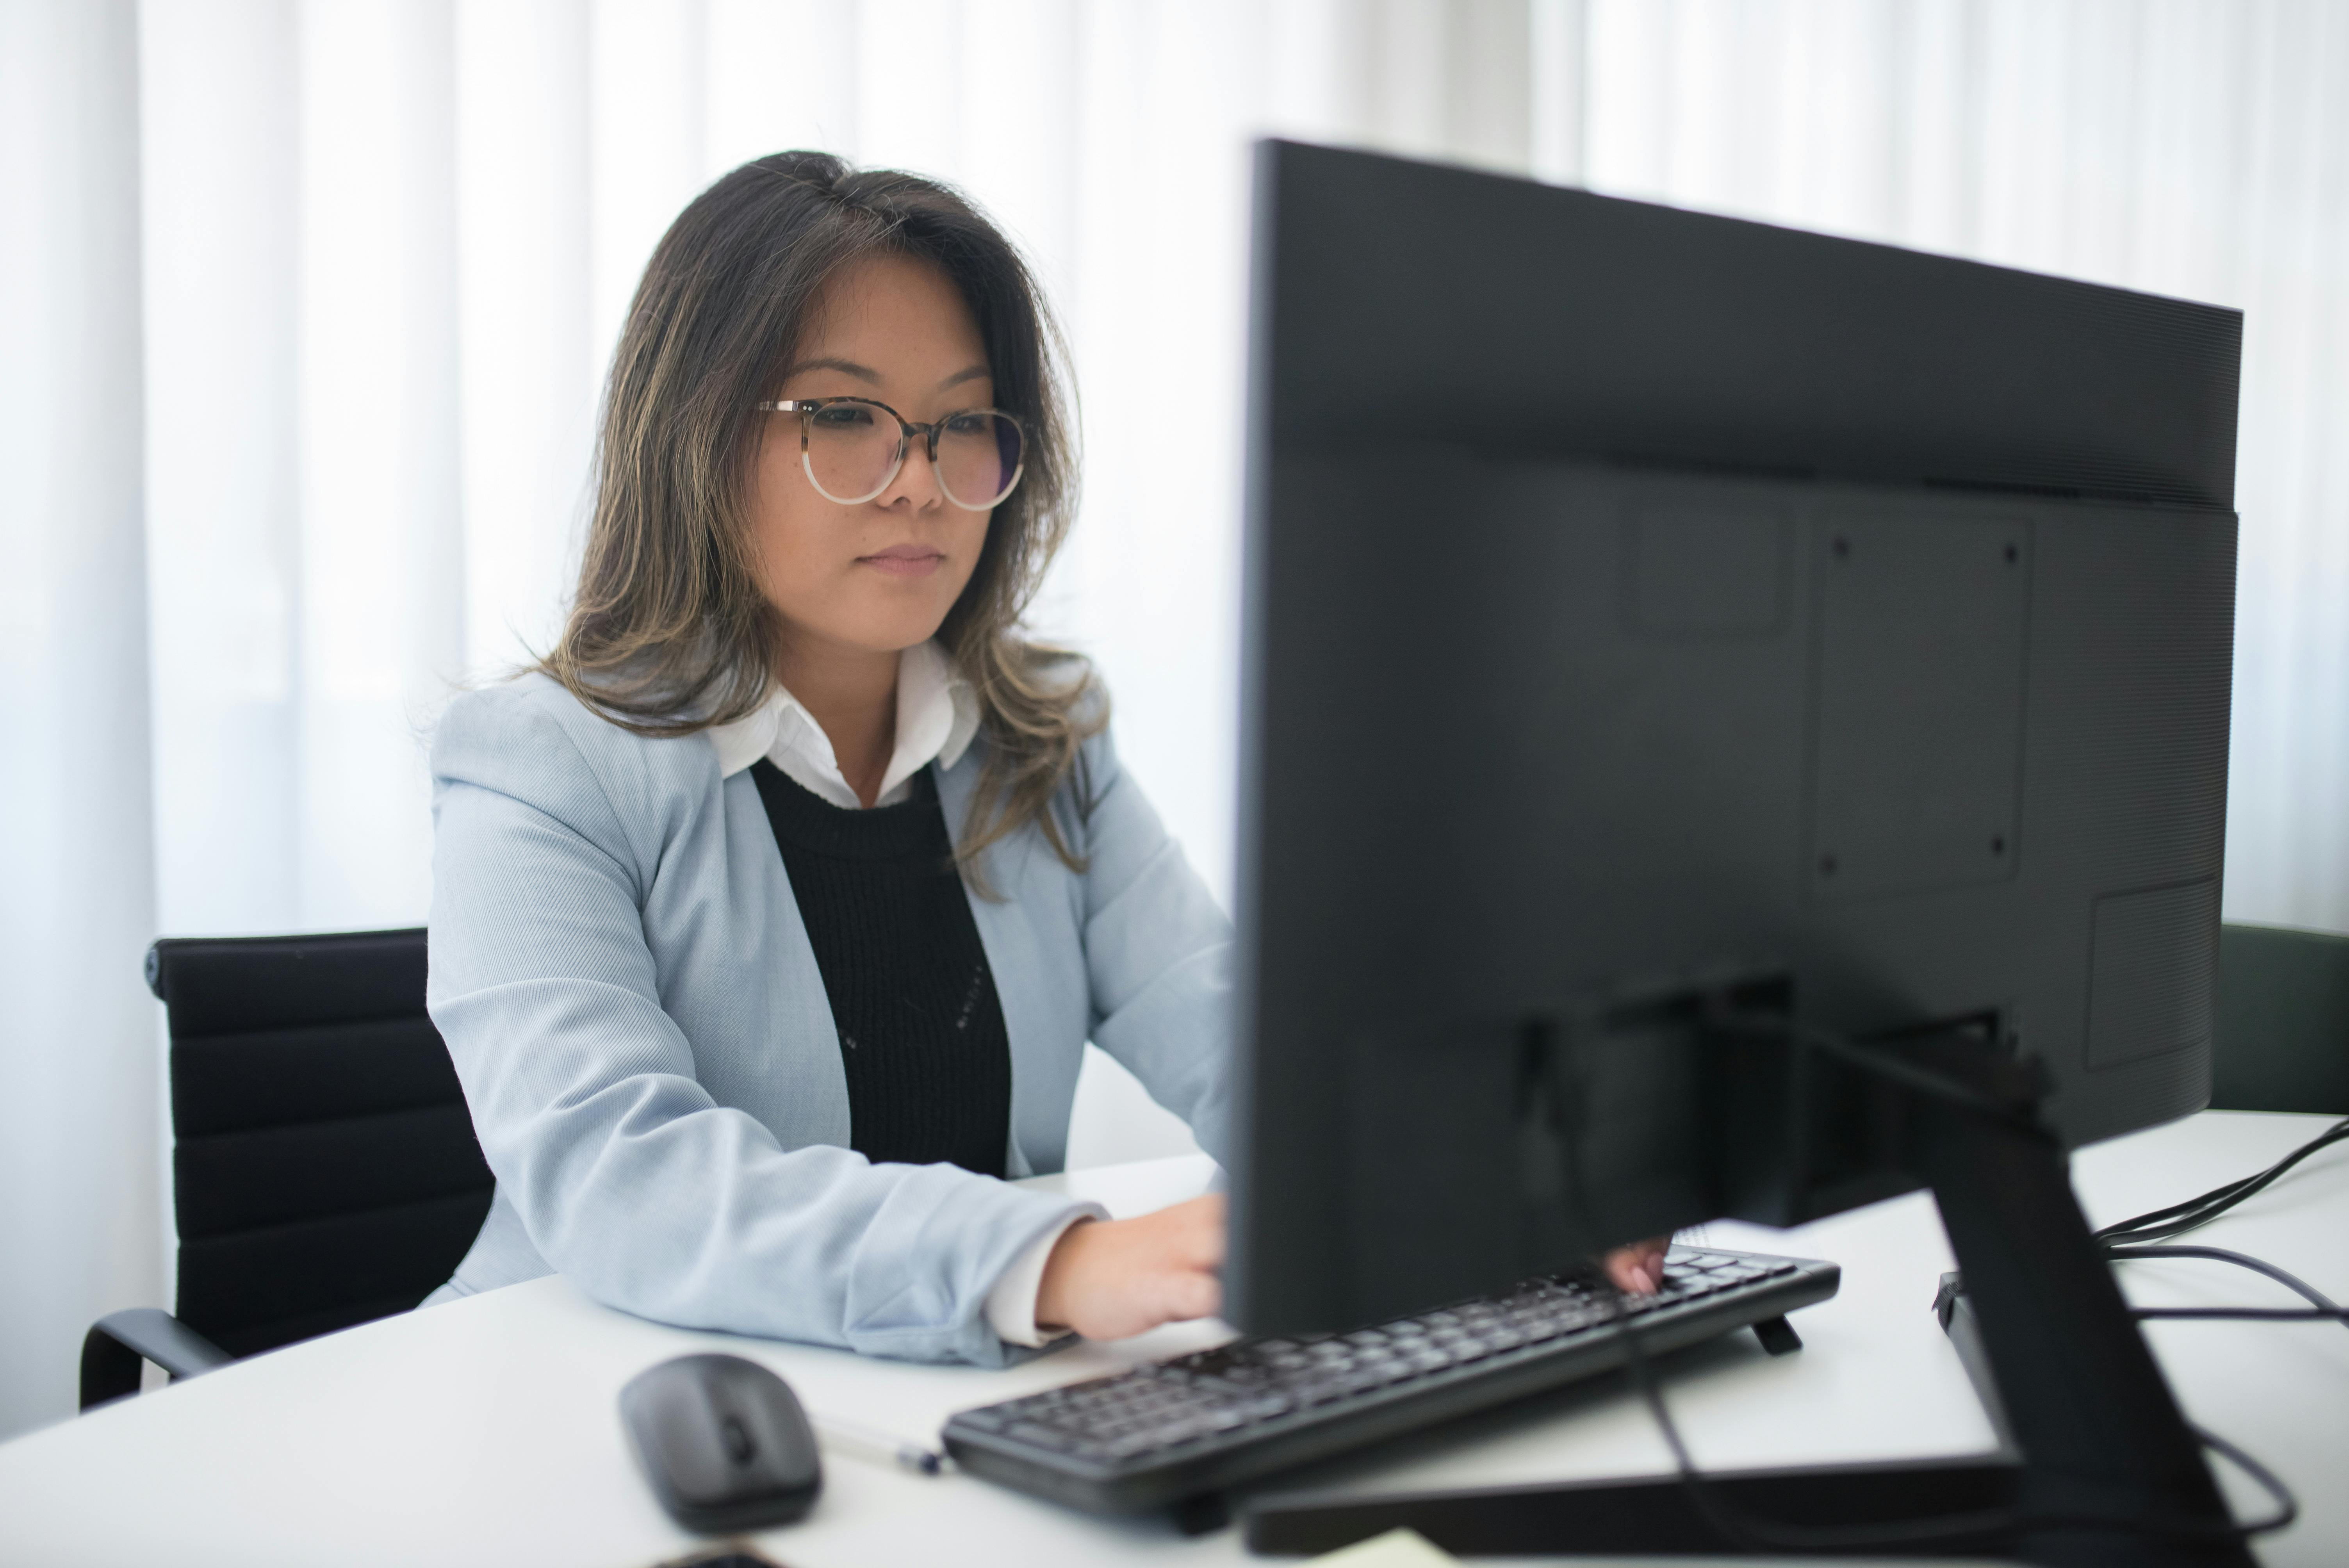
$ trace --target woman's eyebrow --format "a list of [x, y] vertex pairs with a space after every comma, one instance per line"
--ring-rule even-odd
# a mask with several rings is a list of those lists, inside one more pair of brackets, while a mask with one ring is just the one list
[[[884, 380], [878, 371], [856, 362], [835, 356], [823, 356], [797, 362], [788, 366], [779, 380], [787, 381], [804, 372], [824, 369], [841, 372], [877, 387]], [[992, 370], [985, 364], [979, 362], [949, 376], [936, 385], [942, 390], [971, 380], [989, 378]]]
[[803, 372], [821, 369], [834, 370], [876, 385], [883, 379], [877, 371], [855, 362], [838, 357], [825, 356], [796, 362], [789, 366], [779, 379], [786, 381]]

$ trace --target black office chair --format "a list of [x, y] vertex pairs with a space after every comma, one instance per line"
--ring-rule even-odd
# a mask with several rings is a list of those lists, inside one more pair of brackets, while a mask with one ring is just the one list
[[2349, 1114], [2349, 936], [2311, 931], [2231, 923], [2221, 926], [2219, 1017], [2214, 1051], [2214, 1109]]
[[143, 1359], [178, 1378], [317, 1335], [410, 1309], [448, 1277], [480, 1231], [493, 1189], [446, 1047], [425, 1012], [426, 932], [407, 930], [311, 936], [158, 941], [147, 954], [148, 983], [168, 1009], [179, 1252], [177, 1317], [149, 1307], [112, 1314], [88, 1331], [80, 1360], [81, 1408], [139, 1390]]

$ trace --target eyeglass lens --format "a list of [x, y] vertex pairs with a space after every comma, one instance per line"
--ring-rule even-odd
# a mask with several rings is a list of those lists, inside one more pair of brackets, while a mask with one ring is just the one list
[[[895, 478], [902, 426], [886, 409], [854, 399], [823, 405], [807, 417], [806, 459], [809, 474], [818, 490], [833, 500], [852, 504], [872, 500]], [[955, 503], [970, 511], [989, 509], [1006, 498], [1019, 476], [1022, 450], [1021, 428], [1011, 418], [990, 410], [968, 410], [948, 416], [937, 435], [936, 471], [939, 486]]]

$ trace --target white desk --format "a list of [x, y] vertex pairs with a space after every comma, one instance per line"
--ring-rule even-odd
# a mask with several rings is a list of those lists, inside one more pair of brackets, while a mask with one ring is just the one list
[[[405, 1565], [414, 1563], [642, 1568], [695, 1545], [659, 1511], [626, 1454], [615, 1411], [617, 1388], [642, 1367], [689, 1349], [722, 1346], [760, 1358], [787, 1376], [809, 1407], [907, 1432], [933, 1432], [948, 1412], [1207, 1342], [1213, 1326], [1185, 1326], [1117, 1346], [1087, 1346], [1003, 1374], [863, 1361], [842, 1353], [673, 1330], [599, 1308], [554, 1277], [309, 1342], [0, 1445], [0, 1564]], [[1712, 1242], [1837, 1259], [1845, 1267], [1841, 1295], [1795, 1318], [1808, 1349], [1774, 1361], [1742, 1334], [1674, 1358], [1670, 1397], [1701, 1462], [1725, 1467], [1981, 1450], [1991, 1437], [1967, 1381], [1929, 1309], [1947, 1247], [1929, 1202], [1912, 1196], [1787, 1234], [1716, 1224]], [[825, 1496], [806, 1522], [761, 1538], [770, 1554], [795, 1568], [877, 1564], [1218, 1563], [1247, 1561], [1234, 1531], [1187, 1541], [1159, 1522], [1108, 1522], [1072, 1514], [957, 1475], [929, 1480], [842, 1455], [828, 1457]], [[2154, 1324], [2151, 1336], [2189, 1414], [2268, 1461], [2301, 1493], [2303, 1522], [2258, 1549], [2265, 1564], [2335, 1568], [2349, 1556], [2349, 1335], [2330, 1325]], [[1370, 1485], [1475, 1484], [1661, 1471], [1667, 1460], [1641, 1408], [1611, 1380], [1544, 1399], [1356, 1470]], [[2101, 1222], [2183, 1198], [2268, 1164], [2326, 1124], [2319, 1118], [2210, 1113], [2085, 1151], [2075, 1175], [2091, 1218]], [[2199, 1237], [2271, 1258], [2337, 1297], [2349, 1297], [2349, 1148], [2328, 1150]], [[2128, 1264], [2123, 1273], [2139, 1303], [2285, 1305], [2292, 1299], [2249, 1272], [2211, 1264]], [[1160, 1161], [1047, 1179], [1131, 1214], [1191, 1195], [1206, 1178], [1204, 1160]], [[2229, 1477], [2229, 1492], [2247, 1515], [2265, 1503]]]

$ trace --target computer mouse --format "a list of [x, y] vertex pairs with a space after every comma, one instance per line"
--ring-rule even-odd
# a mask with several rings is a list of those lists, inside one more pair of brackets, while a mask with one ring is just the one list
[[791, 1522], [807, 1513], [822, 1490], [822, 1468], [814, 1432], [794, 1393], [781, 1377], [747, 1358], [725, 1354], [695, 1354], [662, 1362], [634, 1377], [620, 1392], [620, 1413], [633, 1452], [663, 1506], [680, 1525], [700, 1533], [720, 1533]]

